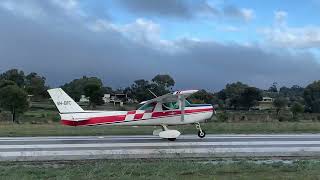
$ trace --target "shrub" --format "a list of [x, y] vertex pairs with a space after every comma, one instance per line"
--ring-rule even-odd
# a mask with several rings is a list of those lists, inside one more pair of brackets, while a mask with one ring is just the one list
[[218, 113], [217, 116], [217, 120], [221, 122], [226, 122], [228, 119], [228, 114], [225, 112], [221, 112], [223, 113]]
[[284, 115], [280, 115], [278, 118], [279, 122], [290, 121], [292, 120], [292, 118], [288, 116]]
[[53, 116], [52, 119], [53, 122], [59, 122], [60, 120], [60, 115], [57, 114]]

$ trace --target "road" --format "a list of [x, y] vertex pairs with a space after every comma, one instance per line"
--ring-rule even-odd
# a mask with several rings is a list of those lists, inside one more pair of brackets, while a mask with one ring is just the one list
[[107, 159], [130, 158], [173, 158], [188, 157], [192, 158], [201, 157], [291, 157], [320, 157], [320, 134], [280, 135], [260, 135], [207, 135], [203, 140], [194, 135], [182, 135], [176, 141], [172, 142], [153, 136], [92, 136], [70, 137], [14, 137], [0, 138], [0, 161], [26, 161], [49, 160], [69, 160], [92, 159]]

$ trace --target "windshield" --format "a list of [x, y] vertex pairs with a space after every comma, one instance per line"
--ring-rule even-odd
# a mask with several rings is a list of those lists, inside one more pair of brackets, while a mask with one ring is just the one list
[[154, 108], [156, 104], [157, 103], [147, 103], [149, 104], [145, 104], [141, 106], [138, 110], [146, 110], [144, 111], [148, 110], [151, 110], [151, 112]]

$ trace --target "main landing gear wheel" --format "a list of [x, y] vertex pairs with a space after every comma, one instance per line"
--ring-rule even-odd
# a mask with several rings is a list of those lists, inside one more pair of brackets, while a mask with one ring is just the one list
[[200, 124], [201, 123], [195, 123], [197, 131], [198, 129], [199, 131], [198, 130], [198, 135], [200, 138], [204, 138], [206, 134], [205, 131], [202, 130]]
[[168, 138], [169, 141], [175, 141], [177, 139], [175, 138]]
[[200, 131], [199, 129], [198, 134], [198, 135], [200, 138], [204, 138], [206, 134], [204, 130]]

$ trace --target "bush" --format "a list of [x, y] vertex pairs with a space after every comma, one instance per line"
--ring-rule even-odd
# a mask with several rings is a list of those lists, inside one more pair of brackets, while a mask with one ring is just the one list
[[59, 122], [60, 120], [60, 116], [61, 115], [57, 114], [53, 116], [52, 119], [53, 122]]
[[292, 120], [292, 118], [288, 116], [284, 115], [280, 115], [278, 118], [279, 122], [290, 121]]
[[299, 121], [299, 117], [295, 116], [293, 116], [293, 117], [289, 119], [289, 121], [294, 122], [295, 122]]
[[217, 116], [217, 120], [220, 122], [226, 122], [228, 119], [228, 114], [225, 112], [221, 112], [223, 113], [218, 113]]

